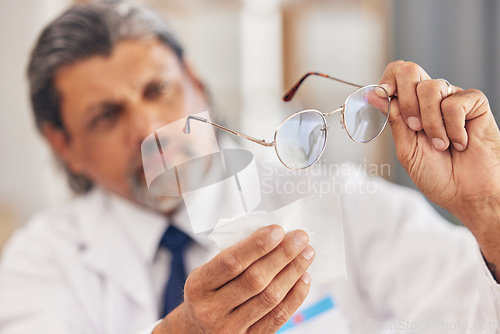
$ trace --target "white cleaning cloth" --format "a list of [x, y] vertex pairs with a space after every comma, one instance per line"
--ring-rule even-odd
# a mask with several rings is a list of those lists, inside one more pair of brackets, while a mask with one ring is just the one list
[[261, 227], [276, 224], [282, 226], [286, 233], [298, 229], [302, 229], [308, 234], [310, 239], [309, 244], [315, 249], [315, 258], [308, 271], [311, 276], [312, 284], [328, 283], [340, 278], [346, 277], [344, 240], [340, 199], [338, 195], [331, 195], [319, 197], [314, 195], [303, 198], [272, 212], [259, 212], [240, 215], [226, 219], [221, 219], [208, 237], [215, 242], [221, 250], [226, 248], [249, 236]]

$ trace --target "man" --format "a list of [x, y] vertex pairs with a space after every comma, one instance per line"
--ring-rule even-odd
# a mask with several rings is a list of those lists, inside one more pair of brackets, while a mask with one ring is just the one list
[[[186, 280], [184, 301], [159, 322], [168, 273], [170, 252], [156, 249], [168, 224], [189, 234], [188, 221], [179, 198], [150, 196], [142, 172], [140, 145], [146, 136], [165, 124], [209, 109], [205, 88], [183, 59], [181, 47], [154, 13], [120, 2], [75, 6], [45, 28], [34, 49], [29, 68], [32, 104], [39, 128], [69, 172], [72, 187], [83, 194], [60, 211], [41, 214], [14, 237], [5, 251], [0, 279], [0, 328], [2, 333], [132, 333], [151, 325], [150, 333], [274, 333], [287, 322], [304, 301], [306, 309], [289, 330], [299, 332], [433, 331], [446, 332], [459, 320], [471, 325], [499, 321], [499, 287], [492, 278], [499, 274], [500, 254], [498, 239], [500, 232], [500, 134], [483, 93], [451, 86], [451, 92], [443, 80], [432, 80], [418, 65], [400, 61], [389, 64], [380, 82], [393, 98], [389, 118], [398, 157], [418, 187], [431, 200], [458, 216], [472, 233], [445, 224], [417, 194], [377, 180], [380, 190], [374, 195], [344, 194], [342, 200], [348, 258], [348, 280], [313, 290], [306, 301], [312, 279], [306, 271], [315, 256], [306, 234], [299, 230], [286, 234], [277, 226], [268, 226], [218, 254], [202, 235], [189, 235], [193, 240], [186, 253], [187, 270], [194, 269]], [[217, 199], [207, 199], [207, 205], [217, 205]], [[325, 294], [332, 297], [324, 308]]]

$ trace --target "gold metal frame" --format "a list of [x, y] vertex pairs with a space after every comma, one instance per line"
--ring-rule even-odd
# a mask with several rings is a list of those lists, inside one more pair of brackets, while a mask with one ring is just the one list
[[[325, 116], [329, 116], [341, 110], [342, 117], [341, 115], [341, 122], [343, 127], [348, 135], [350, 139], [357, 143], [361, 143], [362, 144], [371, 142], [378, 138], [385, 128], [387, 124], [390, 110], [390, 104], [391, 98], [388, 93], [386, 89], [382, 86], [378, 85], [368, 85], [360, 88], [355, 91], [348, 96], [345, 101], [343, 106], [329, 113], [325, 114]], [[388, 100], [388, 104], [386, 118], [384, 124], [379, 133], [375, 137], [368, 141], [359, 141], [352, 137], [346, 125], [345, 118], [345, 107], [347, 103], [351, 96], [355, 94], [359, 91], [363, 89], [369, 88], [374, 87], [381, 88], [386, 94]]]
[[[320, 75], [342, 83], [357, 87], [359, 88], [349, 95], [342, 106], [330, 112], [324, 113], [314, 109], [308, 109], [297, 112], [284, 119], [277, 127], [275, 131], [273, 142], [267, 142], [264, 140], [260, 140], [248, 135], [232, 130], [221, 125], [212, 122], [204, 118], [196, 116], [188, 116], [185, 123], [184, 132], [189, 135], [190, 131], [190, 120], [194, 120], [210, 124], [213, 126], [230, 133], [266, 147], [274, 147], [278, 158], [283, 165], [288, 168], [294, 170], [304, 170], [309, 168], [319, 161], [326, 148], [328, 136], [328, 128], [329, 128], [326, 117], [341, 111], [341, 123], [350, 139], [357, 143], [368, 143], [373, 141], [378, 138], [385, 128], [387, 124], [389, 115], [391, 98], [385, 88], [379, 85], [372, 85], [362, 86], [351, 83], [325, 75]], [[276, 138], [281, 127], [290, 119], [302, 113], [306, 113], [309, 112], [315, 112], [320, 114], [325, 125], [322, 129], [325, 133], [325, 141], [321, 152], [315, 161], [306, 167], [300, 168], [292, 168], [284, 163], [278, 152]], [[377, 87], [383, 89], [387, 96], [388, 107], [385, 121], [379, 133], [375, 137], [368, 141], [362, 142], [353, 138], [346, 126], [345, 113], [345, 107], [352, 96], [363, 89], [369, 88], [372, 87]], [[284, 99], [288, 102], [293, 96], [300, 83], [310, 74], [306, 74], [289, 92]], [[313, 74], [318, 74], [316, 73], [310, 72]]]
[[[279, 160], [286, 167], [292, 170], [304, 170], [314, 165], [320, 159], [323, 154], [326, 147], [328, 136], [328, 124], [325, 117], [325, 114], [317, 110], [313, 109], [307, 109], [295, 113], [289, 116], [279, 124], [275, 131], [273, 143], [274, 143], [275, 150]], [[276, 142], [277, 144], [276, 138], [278, 133], [280, 129], [287, 121], [296, 116], [303, 113], [308, 113], [310, 112], [314, 112], [319, 114], [322, 118], [324, 126], [321, 130], [325, 132], [325, 140], [321, 152], [314, 162], [307, 166], [299, 169], [290, 167], [283, 161], [278, 152]]]

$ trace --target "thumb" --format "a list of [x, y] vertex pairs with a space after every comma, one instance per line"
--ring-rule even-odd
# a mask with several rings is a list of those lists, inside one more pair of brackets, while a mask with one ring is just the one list
[[[407, 144], [410, 144], [412, 139], [414, 138], [415, 132], [409, 128], [400, 112], [398, 97], [395, 94], [395, 85], [385, 83], [380, 85], [384, 91], [380, 89], [375, 90], [368, 95], [368, 103], [372, 105], [385, 114], [389, 113], [388, 120], [387, 120], [391, 129], [396, 147], [400, 146], [406, 147]], [[389, 109], [387, 103], [388, 103], [387, 96], [391, 96], [389, 104]]]
[[416, 135], [416, 132], [409, 128], [402, 115], [400, 112], [399, 102], [397, 97], [393, 96], [391, 100], [389, 112], [388, 122], [391, 129], [395, 145], [397, 155], [399, 159], [402, 163], [401, 158], [407, 155], [411, 150], [414, 144], [414, 140]]

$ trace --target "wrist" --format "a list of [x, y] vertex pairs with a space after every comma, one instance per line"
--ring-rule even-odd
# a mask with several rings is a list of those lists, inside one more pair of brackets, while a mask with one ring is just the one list
[[496, 244], [498, 239], [494, 239], [500, 235], [500, 194], [496, 196], [478, 201], [463, 201], [456, 210], [455, 208], [449, 211], [462, 221], [474, 235], [478, 241], [482, 241], [486, 243], [491, 243]]
[[184, 333], [185, 331], [183, 327], [183, 321], [179, 321], [179, 316], [177, 311], [178, 307], [171, 312], [160, 321], [151, 334], [169, 334]]
[[185, 307], [184, 302], [166, 316], [155, 328], [151, 334], [167, 334], [200, 333], [204, 332], [198, 328], [195, 329], [196, 326], [192, 326], [193, 322], [189, 316]]
[[468, 203], [462, 206], [463, 210], [457, 210], [453, 212], [470, 230], [476, 239], [484, 259], [488, 267], [494, 278], [498, 281], [500, 277], [500, 245], [497, 240], [500, 240], [500, 195], [494, 198], [476, 203]]

